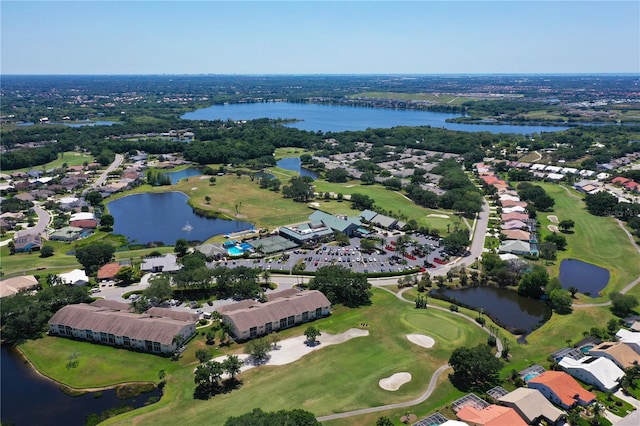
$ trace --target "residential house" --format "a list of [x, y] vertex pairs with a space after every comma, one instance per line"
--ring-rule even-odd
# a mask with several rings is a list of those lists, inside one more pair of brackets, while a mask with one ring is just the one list
[[80, 238], [83, 232], [83, 228], [69, 226], [58, 229], [49, 236], [49, 240], [63, 241], [67, 242], [74, 241]]
[[200, 319], [200, 315], [196, 313], [192, 312], [182, 311], [178, 311], [168, 308], [156, 307], [152, 307], [145, 312], [152, 317], [163, 317], [170, 318], [181, 321], [196, 322]]
[[544, 418], [551, 424], [556, 424], [564, 417], [565, 413], [561, 410], [555, 407], [551, 402], [547, 400], [541, 392], [535, 389], [525, 388], [518, 388], [513, 391], [499, 398], [498, 401], [513, 409], [529, 424], [538, 424], [540, 420]]
[[631, 179], [619, 176], [614, 178], [611, 181], [612, 184], [617, 185], [623, 186], [624, 185], [627, 183], [632, 181]]
[[169, 253], [161, 256], [145, 258], [141, 266], [141, 270], [147, 272], [175, 272], [179, 270], [183, 265], [178, 264], [176, 255]]
[[574, 377], [586, 383], [591, 384], [603, 391], [614, 391], [618, 386], [618, 381], [624, 376], [624, 372], [611, 360], [603, 357], [597, 357], [589, 356], [576, 360], [570, 357], [565, 356], [560, 360], [559, 365], [562, 369]]
[[515, 212], [519, 213], [523, 213], [526, 211], [525, 207], [519, 206], [515, 206], [511, 207], [507, 207], [502, 209], [502, 212], [505, 214], [513, 213]]
[[14, 295], [21, 291], [30, 290], [35, 289], [39, 284], [37, 279], [32, 275], [27, 276], [21, 276], [10, 278], [4, 280], [0, 280], [0, 298]]
[[503, 222], [507, 222], [511, 220], [516, 220], [527, 221], [529, 218], [528, 214], [515, 212], [516, 213], [504, 213], [501, 215], [501, 219]]
[[519, 220], [511, 220], [506, 222], [501, 225], [501, 229], [505, 230], [524, 229], [528, 229], [528, 224], [523, 221]]
[[504, 240], [498, 249], [499, 253], [510, 253], [516, 255], [527, 255], [531, 254], [531, 246], [529, 242], [522, 241], [516, 240]]
[[97, 279], [100, 281], [114, 280], [117, 274], [121, 268], [120, 264], [116, 262], [111, 262], [113, 263], [108, 263], [104, 265], [98, 270], [97, 275]]
[[15, 251], [19, 253], [20, 252], [28, 252], [40, 250], [42, 246], [42, 240], [40, 235], [34, 234], [17, 234], [14, 238]]
[[456, 414], [459, 419], [467, 423], [471, 426], [503, 426], [507, 425], [512, 426], [527, 426], [527, 422], [512, 408], [496, 405], [490, 405], [486, 408], [480, 409], [472, 405], [468, 405], [459, 410]]
[[527, 381], [528, 387], [539, 391], [550, 401], [560, 406], [565, 409], [573, 408], [577, 405], [586, 406], [592, 403], [596, 400], [596, 395], [582, 387], [575, 379], [565, 372], [557, 371], [546, 371]]
[[84, 270], [75, 269], [69, 272], [60, 274], [58, 276], [61, 280], [63, 284], [76, 286], [85, 285], [90, 281]]
[[324, 294], [316, 290], [310, 290], [287, 296], [279, 297], [274, 300], [263, 303], [255, 302], [249, 306], [241, 305], [241, 309], [226, 311], [221, 320], [230, 326], [232, 335], [239, 340], [245, 340], [286, 328], [329, 315], [331, 304]]
[[502, 230], [501, 233], [503, 235], [508, 239], [511, 240], [530, 241], [531, 235], [531, 233], [529, 232], [517, 229], [512, 229], [510, 230]]
[[604, 357], [614, 362], [619, 367], [623, 369], [637, 365], [640, 363], [640, 354], [636, 353], [630, 346], [620, 342], [604, 342], [589, 350], [589, 356]]
[[525, 210], [528, 204], [527, 203], [523, 201], [507, 200], [501, 200], [501, 204], [503, 208], [503, 211], [508, 208], [518, 207], [522, 207]]
[[171, 318], [146, 314], [137, 314], [110, 308], [81, 304], [63, 306], [49, 321], [49, 333], [53, 335], [73, 337], [79, 339], [132, 349], [161, 354], [169, 354], [177, 349], [175, 336], [180, 335], [183, 341], [188, 340], [195, 332], [196, 321], [190, 320], [178, 320]]
[[71, 221], [70, 224], [71, 227], [86, 229], [95, 229], [97, 226], [97, 221], [94, 219], [85, 219], [83, 220], [79, 220]]
[[635, 332], [624, 329], [620, 329], [616, 334], [616, 338], [621, 342], [627, 345], [631, 348], [638, 354], [640, 354], [640, 332]]

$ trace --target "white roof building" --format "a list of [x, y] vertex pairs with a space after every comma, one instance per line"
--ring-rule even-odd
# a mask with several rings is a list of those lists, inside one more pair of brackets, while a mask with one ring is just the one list
[[545, 169], [546, 165], [542, 164], [534, 164], [531, 166], [531, 170], [536, 170], [541, 171]]
[[603, 391], [612, 391], [618, 387], [618, 381], [624, 376], [624, 372], [613, 362], [607, 358], [587, 356], [578, 360], [568, 357], [564, 357], [559, 361], [559, 366], [569, 374], [575, 378], [580, 380], [586, 383], [594, 385]]
[[555, 166], [547, 166], [544, 170], [553, 173], [557, 173], [561, 172], [562, 168], [563, 167]]
[[564, 177], [564, 175], [557, 173], [548, 173], [546, 177], [547, 179], [554, 180], [562, 180]]
[[70, 220], [70, 221], [85, 220], [93, 220], [96, 218], [95, 217], [94, 213], [90, 212], [79, 212], [71, 215]]
[[514, 212], [524, 212], [525, 210], [525, 208], [520, 206], [513, 206], [515, 207], [511, 207], [503, 208], [502, 211], [505, 215], [506, 214]]
[[640, 354], [640, 332], [634, 332], [624, 329], [620, 329], [616, 334], [617, 339], [621, 342], [626, 344], [632, 348], [636, 353]]
[[520, 201], [520, 198], [517, 196], [506, 194], [502, 194], [499, 198], [500, 201]]
[[88, 283], [89, 279], [84, 270], [74, 269], [72, 271], [58, 275], [64, 284], [79, 286], [80, 285], [85, 285]]

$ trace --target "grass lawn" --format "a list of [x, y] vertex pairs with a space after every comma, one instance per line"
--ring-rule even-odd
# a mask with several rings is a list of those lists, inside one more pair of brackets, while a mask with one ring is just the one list
[[295, 157], [299, 157], [304, 154], [312, 154], [312, 152], [308, 150], [303, 148], [289, 147], [283, 147], [279, 148], [275, 148], [274, 157], [277, 161], [283, 158]]
[[84, 161], [90, 163], [94, 161], [94, 157], [91, 155], [71, 151], [58, 154], [58, 158], [52, 161], [41, 166], [30, 167], [19, 169], [2, 171], [8, 174], [18, 171], [26, 172], [33, 169], [40, 170], [47, 170], [61, 167], [65, 162], [69, 166], [76, 166], [83, 165]]
[[[549, 267], [551, 276], [558, 276], [560, 263], [562, 259], [570, 258], [577, 259], [603, 267], [610, 271], [610, 280], [603, 292], [604, 297], [594, 298], [579, 295], [580, 302], [587, 303], [595, 303], [608, 300], [606, 295], [615, 291], [619, 291], [625, 286], [640, 276], [640, 256], [628, 239], [626, 235], [613, 218], [594, 216], [587, 212], [585, 205], [580, 194], [575, 190], [556, 184], [535, 182], [536, 185], [542, 186], [549, 195], [555, 199], [555, 205], [552, 212], [538, 212], [541, 239], [552, 232], [546, 227], [551, 223], [547, 216], [556, 215], [559, 221], [570, 219], [576, 223], [572, 234], [563, 234], [567, 240], [567, 250], [557, 252], [557, 261]], [[629, 294], [640, 296], [640, 287], [636, 286]]]
[[[73, 388], [94, 388], [135, 381], [148, 381], [157, 382], [159, 370], [164, 369], [169, 375], [181, 365], [161, 356], [141, 353], [58, 337], [46, 336], [36, 340], [32, 340], [20, 345], [19, 348], [40, 372], [61, 382]], [[76, 368], [67, 368], [69, 356], [77, 352], [79, 364]]]
[[[159, 404], [119, 416], [107, 423], [126, 424], [173, 424], [178, 420], [187, 424], [223, 424], [227, 417], [259, 407], [266, 411], [299, 408], [321, 415], [408, 400], [416, 397], [423, 392], [433, 371], [447, 361], [452, 350], [460, 346], [475, 345], [486, 340], [486, 334], [472, 324], [460, 321], [449, 313], [435, 310], [416, 311], [412, 305], [400, 302], [393, 296], [380, 290], [374, 290], [373, 306], [357, 309], [338, 307], [332, 316], [313, 323], [323, 332], [338, 333], [364, 323], [368, 324], [369, 336], [356, 338], [342, 344], [327, 347], [306, 356], [292, 364], [276, 367], [265, 366], [241, 373], [242, 387], [227, 394], [218, 395], [207, 401], [193, 400], [193, 364], [174, 372], [166, 388], [167, 394]], [[378, 380], [400, 371], [412, 372], [413, 380], [394, 392], [383, 391], [378, 384]], [[445, 374], [443, 388], [433, 394], [438, 396], [420, 409], [425, 413], [458, 395], [459, 391], [448, 385]], [[425, 349], [411, 343], [404, 336], [410, 333], [422, 333], [432, 336], [436, 341], [434, 348]], [[302, 326], [282, 332], [282, 338], [303, 333]]]

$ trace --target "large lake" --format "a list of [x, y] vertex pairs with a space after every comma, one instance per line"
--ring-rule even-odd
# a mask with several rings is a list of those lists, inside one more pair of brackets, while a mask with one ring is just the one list
[[1, 344], [1, 356], [2, 376], [0, 392], [1, 410], [0, 421], [6, 425], [26, 426], [47, 425], [84, 425], [86, 417], [92, 414], [98, 414], [108, 410], [125, 404], [136, 408], [144, 405], [153, 397], [158, 398], [162, 395], [159, 389], [125, 400], [118, 399], [113, 389], [100, 392], [100, 397], [91, 392], [77, 397], [68, 396], [61, 391], [56, 383], [41, 376], [29, 365], [25, 363], [22, 357], [16, 350]]
[[351, 130], [364, 130], [368, 128], [389, 128], [397, 126], [428, 126], [452, 130], [472, 132], [508, 133], [527, 134], [565, 130], [569, 127], [527, 126], [476, 124], [446, 123], [447, 119], [460, 117], [460, 114], [443, 113], [426, 111], [398, 109], [357, 107], [330, 105], [279, 102], [220, 104], [186, 113], [181, 118], [191, 120], [249, 120], [261, 118], [284, 119], [297, 119], [302, 120], [285, 125], [307, 131], [337, 132]]
[[[254, 226], [246, 222], [213, 218], [207, 218], [196, 215], [187, 203], [188, 197], [180, 192], [168, 192], [164, 193], [146, 193], [130, 195], [108, 203], [108, 210], [115, 220], [113, 233], [124, 235], [131, 241], [138, 244], [146, 244], [152, 242], [161, 242], [167, 245], [174, 245], [178, 239], [185, 239], [189, 241], [204, 241], [215, 235], [230, 233], [250, 229]], [[182, 229], [188, 224], [193, 229], [189, 230]], [[215, 198], [210, 202], [215, 205]]]
[[299, 157], [288, 157], [281, 159], [276, 163], [277, 167], [293, 171], [298, 172], [300, 176], [308, 176], [316, 180], [319, 175], [315, 172], [302, 167], [301, 161]]

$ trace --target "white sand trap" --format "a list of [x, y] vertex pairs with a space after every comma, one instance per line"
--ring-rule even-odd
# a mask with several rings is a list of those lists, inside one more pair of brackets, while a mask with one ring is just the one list
[[548, 225], [547, 228], [552, 232], [553, 232], [557, 233], [559, 230], [557, 226], [555, 225]]
[[442, 214], [428, 214], [427, 217], [431, 217], [447, 219], [451, 217], [450, 216]]
[[[332, 345], [343, 343], [353, 338], [368, 336], [370, 331], [360, 329], [352, 328], [343, 333], [335, 335], [323, 333], [317, 339], [318, 343], [314, 346], [310, 346], [305, 343], [306, 339], [304, 335], [279, 341], [277, 349], [271, 350], [268, 354], [269, 358], [263, 365], [283, 365], [291, 363], [316, 350]], [[245, 371], [256, 366], [252, 363], [249, 354], [238, 354], [238, 358], [246, 363], [241, 367], [241, 371]], [[222, 362], [227, 356], [222, 356], [214, 359], [214, 361]]]
[[402, 385], [411, 381], [412, 377], [410, 373], [406, 372], [400, 372], [396, 373], [389, 377], [381, 379], [379, 382], [379, 386], [383, 389], [389, 391], [395, 391], [399, 389]]
[[413, 343], [426, 348], [432, 348], [435, 343], [434, 339], [428, 336], [420, 334], [410, 334], [406, 336], [408, 340], [412, 342]]
[[192, 192], [193, 190], [197, 190], [199, 188], [197, 187], [193, 187], [191, 188]]
[[559, 223], [558, 217], [555, 215], [548, 215], [547, 218], [551, 222], [556, 224]]

